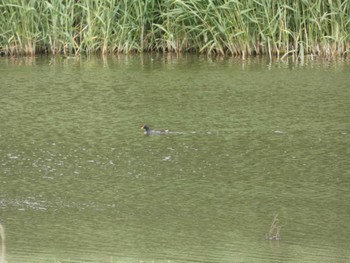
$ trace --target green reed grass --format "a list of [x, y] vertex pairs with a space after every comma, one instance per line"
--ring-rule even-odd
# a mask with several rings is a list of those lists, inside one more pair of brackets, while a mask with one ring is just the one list
[[166, 52], [197, 52], [211, 54], [226, 54], [245, 57], [246, 56], [263, 54], [280, 57], [291, 55], [302, 57], [308, 54], [328, 56], [343, 55], [348, 54], [350, 49], [350, 0], [248, 0], [244, 1], [234, 0], [147, 0], [143, 1], [129, 0], [91, 0], [87, 1], [69, 0], [0, 0], [0, 52], [7, 54], [20, 54], [33, 55], [37, 53], [63, 54], [131, 52], [157, 51]]

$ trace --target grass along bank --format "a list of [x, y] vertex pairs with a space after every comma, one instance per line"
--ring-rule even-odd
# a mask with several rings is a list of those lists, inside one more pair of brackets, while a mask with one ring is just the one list
[[313, 1], [301, 0], [249, 0], [245, 1], [231, 0], [149, 0], [141, 1], [119, 0], [92, 0], [88, 1], [68, 0], [0, 0], [0, 50], [2, 54], [13, 55], [33, 55], [37, 53], [64, 54], [97, 53], [121, 53], [154, 51], [165, 52], [195, 52], [211, 54], [225, 54], [243, 57], [262, 54], [279, 57], [286, 55], [303, 56], [308, 54], [326, 56], [347, 55], [350, 51], [350, 0], [317, 0]]

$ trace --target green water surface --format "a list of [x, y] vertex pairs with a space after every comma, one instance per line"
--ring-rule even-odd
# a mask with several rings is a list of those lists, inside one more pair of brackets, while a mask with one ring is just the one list
[[[101, 58], [66, 59], [41, 57], [16, 59], [0, 58], [0, 222], [6, 231], [6, 258], [9, 263], [18, 262], [350, 262], [350, 61], [269, 62], [261, 59], [243, 60], [184, 56], [142, 55]], [[145, 123], [155, 128], [167, 128], [177, 133], [162, 136], [145, 136], [140, 128]], [[265, 240], [276, 215], [282, 240]]]

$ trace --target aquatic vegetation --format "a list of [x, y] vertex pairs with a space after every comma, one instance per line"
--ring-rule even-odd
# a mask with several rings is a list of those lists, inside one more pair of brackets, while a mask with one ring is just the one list
[[315, 0], [317, 1], [248, 0], [243, 2], [235, 0], [212, 0], [208, 1], [190, 0], [151, 0], [147, 1], [105, 0], [78, 1], [74, 0], [57, 1], [43, 0], [0, 0], [0, 53], [5, 54], [18, 54], [33, 55], [37, 53], [64, 54], [134, 52], [156, 51], [167, 52], [195, 52], [211, 54], [225, 54], [243, 57], [262, 54], [279, 57], [290, 55], [301, 57], [308, 54], [325, 56], [346, 55], [350, 49], [350, 2], [346, 0], [330, 1]]

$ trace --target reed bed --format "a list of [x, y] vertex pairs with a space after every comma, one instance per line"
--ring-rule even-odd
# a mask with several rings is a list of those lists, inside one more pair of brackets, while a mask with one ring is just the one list
[[121, 53], [154, 51], [165, 52], [194, 52], [210, 54], [232, 55], [244, 57], [252, 55], [264, 55], [280, 57], [291, 55], [302, 57], [306, 55], [339, 56], [348, 54], [350, 49], [350, 0], [248, 0], [244, 1], [234, 0], [147, 0], [141, 1], [131, 0], [91, 0], [87, 1], [71, 0], [0, 0], [0, 50], [2, 54], [13, 55], [33, 55], [37, 53], [62, 54], [101, 53]]

